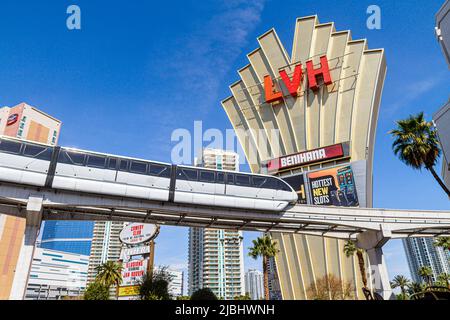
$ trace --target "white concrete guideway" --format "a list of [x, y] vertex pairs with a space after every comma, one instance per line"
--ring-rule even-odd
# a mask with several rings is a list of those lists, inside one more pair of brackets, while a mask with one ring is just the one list
[[12, 298], [20, 298], [24, 291], [27, 279], [26, 274], [30, 266], [34, 244], [36, 240], [41, 220], [98, 220], [147, 222], [163, 225], [188, 226], [232, 229], [265, 232], [290, 232], [336, 238], [357, 240], [358, 246], [367, 250], [369, 256], [371, 276], [373, 287], [385, 298], [390, 298], [392, 294], [381, 248], [390, 238], [450, 236], [450, 211], [432, 211], [350, 208], [300, 205], [292, 206], [279, 213], [263, 211], [240, 210], [221, 207], [196, 206], [165, 202], [149, 201], [123, 197], [116, 197], [48, 189], [5, 183], [0, 183], [0, 212], [27, 218], [27, 224], [24, 248], [21, 252], [19, 260], [19, 269], [16, 275]]

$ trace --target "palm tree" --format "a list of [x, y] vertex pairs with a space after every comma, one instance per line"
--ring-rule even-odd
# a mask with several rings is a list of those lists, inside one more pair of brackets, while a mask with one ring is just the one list
[[446, 273], [442, 273], [438, 275], [438, 280], [441, 284], [449, 289], [450, 289], [450, 274]]
[[250, 253], [249, 251], [249, 256], [255, 259], [259, 257], [263, 257], [263, 264], [264, 284], [264, 288], [265, 300], [269, 300], [269, 290], [268, 271], [267, 267], [268, 259], [275, 256], [279, 251], [276, 247], [276, 243], [272, 240], [270, 236], [264, 235], [263, 237], [259, 237], [255, 240], [253, 240], [253, 247], [249, 247]]
[[122, 266], [120, 263], [112, 261], [108, 261], [103, 264], [98, 266], [96, 269], [97, 273], [96, 277], [96, 281], [110, 288], [114, 285], [116, 285], [116, 298], [118, 294], [119, 287], [122, 282]]
[[434, 246], [438, 247], [442, 247], [445, 251], [446, 250], [450, 251], [450, 237], [437, 237], [434, 242]]
[[410, 295], [422, 292], [423, 290], [424, 292], [424, 288], [423, 284], [415, 282], [411, 282], [408, 286], [408, 290]]
[[427, 283], [427, 284], [430, 288], [432, 285], [432, 278], [433, 272], [431, 267], [429, 266], [421, 266], [418, 271], [418, 275], [424, 279]]
[[398, 275], [394, 277], [393, 281], [391, 281], [391, 288], [394, 289], [398, 287], [400, 288], [402, 296], [405, 297], [406, 297], [406, 289], [410, 284], [411, 281], [402, 275]]
[[415, 116], [411, 116], [406, 119], [397, 121], [397, 128], [389, 132], [395, 139], [392, 146], [394, 152], [399, 158], [403, 162], [414, 169], [420, 170], [424, 168], [431, 172], [433, 176], [450, 198], [450, 191], [443, 182], [434, 169], [434, 167], [440, 155], [441, 151], [437, 137], [437, 135], [431, 122], [425, 120], [423, 111]]
[[367, 288], [367, 278], [365, 268], [365, 263], [363, 253], [364, 255], [364, 250], [360, 248], [357, 247], [355, 241], [349, 240], [344, 246], [344, 252], [347, 257], [351, 257], [352, 256], [356, 253], [358, 259], [359, 267], [361, 275], [364, 288]]

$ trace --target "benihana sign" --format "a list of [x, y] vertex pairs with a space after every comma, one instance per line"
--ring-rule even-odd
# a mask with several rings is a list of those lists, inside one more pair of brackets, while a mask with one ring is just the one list
[[[315, 91], [319, 89], [318, 78], [322, 78], [325, 85], [332, 84], [332, 81], [328, 64], [327, 56], [322, 56], [320, 59], [320, 67], [314, 69], [313, 60], [306, 61], [306, 67], [309, 89]], [[291, 96], [296, 97], [301, 89], [303, 78], [303, 68], [302, 64], [297, 64], [294, 69], [294, 72], [291, 79], [284, 69], [279, 72], [282, 81], [288, 90]], [[275, 102], [283, 99], [283, 93], [275, 88], [271, 75], [264, 76], [265, 99], [267, 103]]]
[[306, 151], [299, 153], [289, 155], [274, 159], [268, 161], [267, 168], [269, 172], [273, 172], [293, 167], [329, 160], [346, 156], [346, 150], [349, 143], [342, 143], [333, 145]]

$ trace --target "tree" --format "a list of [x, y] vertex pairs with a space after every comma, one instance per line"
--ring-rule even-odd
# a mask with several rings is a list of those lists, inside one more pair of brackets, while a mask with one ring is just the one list
[[444, 287], [448, 287], [446, 288], [450, 289], [450, 274], [446, 273], [442, 273], [438, 275], [438, 285]]
[[345, 300], [354, 298], [354, 288], [351, 282], [344, 282], [333, 274], [329, 274], [317, 279], [315, 284], [313, 283], [307, 290], [307, 294], [308, 298], [315, 300]]
[[176, 300], [189, 300], [192, 298], [189, 296], [177, 296]]
[[409, 285], [411, 281], [402, 275], [398, 275], [394, 277], [393, 281], [391, 281], [391, 289], [400, 288], [401, 292], [401, 294], [405, 299], [407, 296], [407, 288]]
[[93, 281], [95, 282], [90, 283], [85, 291], [83, 296], [84, 300], [109, 300], [109, 287], [97, 281]]
[[415, 282], [411, 282], [408, 286], [408, 292], [410, 295], [422, 292], [426, 289], [425, 288], [423, 284]]
[[438, 247], [442, 247], [445, 250], [450, 251], [450, 237], [437, 237], [434, 242], [434, 246]]
[[425, 120], [423, 111], [415, 116], [411, 115], [406, 119], [397, 121], [397, 128], [389, 132], [395, 139], [392, 146], [394, 153], [403, 162], [414, 169], [419, 170], [424, 168], [431, 172], [431, 173], [441, 187], [450, 198], [450, 191], [443, 182], [435, 170], [434, 167], [441, 153], [436, 131], [432, 123]]
[[96, 281], [110, 288], [114, 285], [116, 286], [116, 297], [117, 299], [119, 287], [122, 282], [122, 265], [118, 262], [108, 261], [103, 264], [98, 266], [96, 269], [97, 273], [96, 277]]
[[162, 267], [152, 272], [148, 272], [138, 281], [139, 291], [139, 295], [141, 300], [169, 300], [172, 298], [169, 292], [169, 285], [173, 278], [171, 274], [167, 272], [167, 267]]
[[356, 242], [351, 240], [349, 240], [344, 246], [344, 252], [347, 257], [351, 257], [352, 256], [356, 253], [358, 260], [359, 268], [364, 288], [367, 288], [367, 279], [365, 267], [365, 263], [363, 253], [364, 255], [364, 250], [356, 246]]
[[421, 266], [418, 271], [418, 275], [423, 278], [429, 287], [432, 286], [432, 278], [433, 272], [431, 267], [429, 266]]
[[253, 246], [249, 248], [250, 252], [249, 251], [249, 256], [256, 260], [259, 256], [263, 258], [263, 264], [264, 286], [264, 290], [265, 300], [269, 300], [269, 284], [267, 264], [268, 264], [268, 259], [275, 256], [279, 251], [276, 247], [276, 243], [272, 240], [270, 236], [264, 235], [263, 237], [259, 237], [255, 240], [253, 240]]
[[190, 300], [218, 300], [217, 296], [208, 288], [202, 288], [204, 289], [200, 289], [193, 293]]

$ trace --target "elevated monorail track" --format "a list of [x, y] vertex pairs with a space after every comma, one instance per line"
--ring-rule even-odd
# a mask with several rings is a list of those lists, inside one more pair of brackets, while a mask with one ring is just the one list
[[390, 238], [421, 237], [450, 235], [450, 211], [432, 211], [354, 208], [297, 205], [289, 207], [281, 212], [277, 212], [183, 204], [169, 202], [153, 201], [123, 197], [118, 197], [16, 185], [18, 184], [0, 183], [0, 212], [20, 216], [26, 216], [26, 207], [30, 197], [42, 198], [43, 211], [41, 216], [45, 220], [90, 220], [129, 221], [156, 223], [163, 225], [204, 227], [265, 232], [284, 232], [306, 234], [345, 239], [357, 238], [358, 234], [367, 231], [384, 231], [389, 233]]

